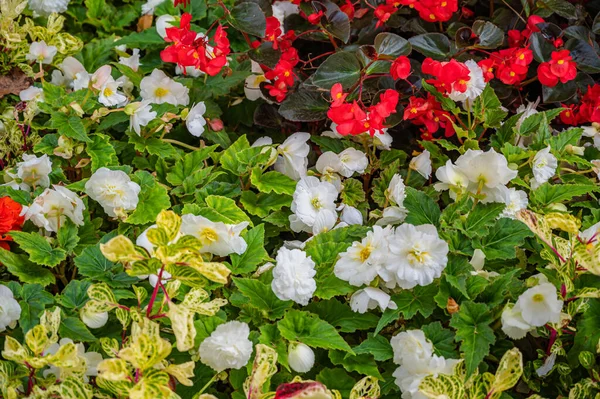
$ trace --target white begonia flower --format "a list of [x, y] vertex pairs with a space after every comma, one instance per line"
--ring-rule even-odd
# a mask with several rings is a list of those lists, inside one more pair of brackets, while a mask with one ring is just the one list
[[34, 86], [30, 86], [30, 87], [19, 92], [19, 97], [21, 101], [30, 102], [28, 101], [43, 102], [44, 98], [43, 89]]
[[299, 343], [290, 343], [288, 347], [288, 361], [290, 368], [294, 371], [298, 373], [305, 373], [311, 370], [314, 364], [315, 360], [315, 356], [314, 352], [310, 347], [303, 343], [297, 342]]
[[127, 101], [127, 97], [117, 89], [123, 84], [119, 81], [115, 81], [111, 76], [100, 89], [98, 100], [100, 103], [108, 107], [113, 106], [120, 106], [124, 105]]
[[[85, 383], [89, 383], [89, 377], [94, 377], [98, 375], [98, 364], [103, 361], [102, 354], [95, 352], [86, 352], [83, 343], [76, 343], [77, 355], [81, 358], [85, 359], [86, 366], [86, 370], [83, 377]], [[58, 343], [54, 343], [45, 350], [44, 354], [56, 354], [62, 346], [69, 344], [74, 344], [74, 341], [68, 338], [62, 338]], [[50, 375], [54, 375], [57, 379], [61, 378], [61, 369], [51, 364], [49, 368], [43, 371], [43, 375], [46, 379]]]
[[471, 271], [471, 275], [477, 275], [489, 280], [491, 278], [499, 276], [499, 273], [491, 271], [487, 271], [483, 269], [485, 262], [486, 257], [483, 251], [479, 249], [475, 249], [472, 257], [469, 262], [473, 267], [475, 271]]
[[125, 113], [130, 116], [130, 128], [137, 133], [135, 134], [141, 135], [141, 126], [147, 126], [149, 122], [157, 117], [157, 113], [154, 111], [152, 111], [152, 107], [148, 101], [143, 101], [141, 102], [136, 102], [128, 104], [125, 108]]
[[53, 13], [62, 13], [66, 11], [68, 7], [70, 0], [28, 0], [29, 9], [33, 12], [33, 17], [40, 17], [38, 16], [46, 17]]
[[140, 50], [136, 48], [135, 48], [131, 51], [133, 51], [132, 55], [128, 57], [119, 57], [119, 63], [128, 67], [137, 72], [141, 64], [140, 61], [140, 53], [139, 55]]
[[264, 82], [269, 82], [269, 81], [262, 72], [258, 74], [252, 74], [248, 76], [245, 80], [244, 87], [244, 91], [246, 98], [250, 101], [256, 101], [261, 98], [266, 99], [262, 92], [260, 88], [260, 84]]
[[[148, 277], [149, 283], [152, 287], [156, 287], [157, 283], [158, 283], [160, 270], [158, 268], [156, 274], [150, 274]], [[162, 271], [160, 282], [163, 286], [172, 278], [171, 274], [164, 270]]]
[[446, 265], [448, 260], [447, 256], [449, 251], [448, 245], [444, 240], [440, 239], [435, 226], [428, 224], [416, 226], [409, 224], [404, 224], [397, 227], [393, 235], [388, 239], [390, 251], [389, 259], [384, 268], [380, 269], [379, 274], [390, 289], [399, 286], [405, 289], [409, 289], [418, 285], [425, 286], [431, 284], [435, 278], [439, 278]]
[[289, 1], [284, 0], [278, 1], [273, 2], [272, 8], [273, 12], [273, 16], [280, 22], [282, 29], [284, 29], [284, 21], [287, 16], [295, 14], [299, 14], [300, 10], [299, 6]]
[[29, 51], [25, 58], [29, 61], [33, 61], [37, 63], [50, 64], [57, 52], [57, 47], [47, 45], [43, 40], [39, 42], [32, 42], [30, 45]]
[[549, 323], [558, 323], [560, 320], [560, 316], [563, 305], [563, 301], [558, 299], [558, 295], [556, 287], [550, 283], [542, 283], [527, 290], [519, 296], [516, 306], [520, 309], [523, 319], [532, 326], [539, 327]]
[[583, 136], [593, 138], [593, 146], [598, 149], [600, 149], [600, 123], [594, 122], [589, 126], [582, 126], [583, 130]]
[[190, 110], [187, 116], [185, 121], [187, 129], [192, 135], [196, 137], [200, 137], [205, 130], [205, 126], [207, 123], [206, 119], [203, 117], [206, 112], [206, 104], [202, 101], [193, 106]]
[[536, 373], [539, 377], [543, 377], [550, 373], [554, 367], [556, 361], [557, 355], [557, 353], [553, 352], [546, 358], [543, 365], [536, 369]]
[[424, 150], [422, 153], [412, 159], [409, 164], [410, 169], [414, 170], [426, 179], [430, 178], [432, 171], [432, 163], [430, 157], [430, 153], [428, 150]]
[[[70, 56], [65, 58], [59, 66], [58, 65], [59, 70], [53, 71], [52, 76], [52, 83], [56, 85], [69, 86], [67, 87], [75, 88], [75, 81], [78, 80], [84, 75], [89, 82], [89, 76], [85, 68], [78, 60]], [[74, 90], [82, 89], [80, 87]]]
[[449, 160], [448, 160], [445, 165], [437, 169], [435, 175], [440, 182], [434, 184], [435, 191], [440, 191], [449, 190], [449, 194], [452, 199], [456, 199], [458, 194], [463, 193], [467, 188], [469, 184], [469, 180], [466, 175], [462, 173], [463, 172]]
[[337, 170], [339, 174], [345, 177], [351, 177], [355, 172], [360, 174], [364, 173], [365, 169], [369, 166], [369, 161], [365, 153], [352, 147], [349, 147], [338, 154], [340, 162], [340, 170]]
[[85, 307], [80, 311], [80, 316], [82, 321], [86, 326], [90, 328], [95, 329], [103, 327], [107, 323], [109, 316], [108, 312], [101, 312], [95, 313], [87, 311]]
[[405, 362], [425, 361], [433, 356], [434, 350], [432, 343], [427, 338], [422, 330], [414, 329], [401, 332], [390, 339], [390, 343], [394, 354], [393, 359], [394, 363], [400, 365]]
[[96, 70], [89, 78], [89, 84], [91, 84], [91, 87], [97, 90], [101, 90], [104, 85], [114, 80], [112, 77], [112, 67], [109, 65], [103, 65]]
[[525, 337], [527, 333], [531, 331], [535, 328], [523, 319], [521, 309], [518, 305], [508, 304], [504, 309], [501, 316], [502, 326], [502, 330], [510, 339], [521, 339]]
[[466, 83], [466, 90], [463, 92], [453, 91], [448, 94], [448, 97], [454, 101], [469, 102], [467, 106], [468, 110], [471, 106], [473, 101], [481, 95], [486, 86], [485, 80], [483, 76], [483, 72], [475, 60], [467, 60], [464, 64], [470, 70], [469, 75], [470, 79]]
[[372, 287], [366, 287], [355, 292], [351, 297], [349, 302], [352, 310], [357, 313], [363, 314], [368, 311], [378, 307], [383, 312], [388, 309], [397, 309], [397, 305], [392, 301], [390, 295], [380, 289]]
[[487, 202], [500, 201], [499, 194], [500, 187], [505, 185], [517, 176], [518, 172], [509, 168], [508, 163], [503, 154], [498, 153], [493, 149], [486, 151], [468, 149], [466, 153], [460, 156], [456, 161], [456, 166], [464, 176], [466, 176], [470, 183], [468, 189], [473, 193], [485, 194], [486, 198], [482, 202]]
[[201, 252], [206, 253], [211, 253], [218, 256], [226, 256], [235, 253], [239, 255], [243, 254], [247, 248], [247, 242], [239, 235], [250, 223], [244, 222], [234, 225], [226, 224], [222, 222], [213, 222], [203, 216], [190, 214], [185, 214], [182, 216], [181, 233], [185, 235], [192, 235], [199, 239], [202, 244]]
[[377, 225], [383, 225], [396, 224], [402, 222], [405, 218], [407, 214], [407, 211], [403, 204], [406, 197], [406, 187], [400, 174], [394, 174], [385, 193], [387, 199], [390, 204], [383, 211], [382, 218], [376, 222]]
[[456, 359], [447, 359], [434, 355], [425, 360], [416, 362], [404, 362], [393, 374], [396, 383], [400, 388], [403, 399], [427, 399], [427, 397], [419, 391], [419, 387], [423, 379], [427, 376], [432, 375], [436, 377], [440, 374], [446, 374], [450, 375], [454, 373], [454, 368], [460, 361]]
[[315, 221], [312, 227], [312, 234], [315, 235], [326, 232], [334, 228], [335, 224], [337, 220], [337, 214], [333, 212], [319, 212], [316, 216]]
[[297, 132], [288, 137], [282, 144], [278, 146], [277, 151], [280, 156], [274, 165], [275, 170], [280, 172], [295, 180], [297, 180], [306, 175], [308, 162], [307, 157], [310, 151], [310, 147], [307, 142], [310, 137], [310, 133], [301, 132]]
[[305, 231], [312, 231], [312, 229], [321, 213], [330, 214], [320, 218], [330, 220], [333, 218], [337, 219], [335, 200], [337, 199], [338, 193], [335, 187], [331, 183], [318, 181], [320, 180], [313, 176], [305, 176], [297, 184], [293, 197], [291, 208], [293, 215], [290, 215], [290, 221], [292, 230], [296, 232]]
[[253, 147], [260, 147], [273, 144], [272, 138], [267, 136], [264, 136], [259, 138], [250, 146]]
[[144, 4], [141, 6], [142, 15], [153, 15], [155, 11], [155, 9], [163, 3], [166, 1], [164, 0], [149, 0]]
[[169, 77], [160, 69], [154, 69], [150, 75], [143, 78], [140, 84], [140, 92], [142, 99], [152, 103], [160, 104], [167, 103], [174, 105], [188, 105], [189, 101], [189, 89], [182, 84], [175, 81]]
[[590, 227], [579, 234], [579, 238], [585, 243], [591, 243], [598, 242], [600, 237], [600, 222], [598, 222]]
[[389, 249], [387, 237], [391, 235], [391, 227], [383, 228], [379, 226], [374, 226], [372, 231], [368, 232], [365, 238], [360, 241], [355, 241], [346, 251], [341, 253], [334, 267], [334, 274], [341, 280], [348, 281], [351, 285], [358, 286], [370, 284], [387, 261]]
[[14, 298], [13, 292], [7, 287], [3, 285], [0, 285], [0, 332], [5, 331], [7, 327], [11, 328], [15, 328], [20, 317], [21, 313], [21, 308], [18, 302]]
[[501, 187], [499, 191], [499, 199], [506, 205], [500, 217], [507, 218], [515, 219], [518, 212], [524, 209], [527, 209], [528, 204], [528, 200], [527, 193], [522, 190], [518, 190], [514, 188]]
[[537, 152], [533, 160], [532, 169], [534, 179], [531, 182], [531, 188], [535, 189], [547, 181], [554, 176], [558, 163], [557, 159], [550, 151], [551, 149], [550, 146]]
[[213, 331], [209, 337], [203, 340], [199, 347], [200, 361], [204, 364], [219, 372], [229, 369], [240, 369], [247, 364], [252, 354], [253, 347], [252, 343], [249, 339], [250, 330], [248, 324], [237, 321], [231, 321], [220, 325]]
[[30, 220], [37, 226], [45, 229], [50, 232], [57, 232], [59, 228], [65, 224], [67, 217], [77, 225], [82, 226], [84, 223], [83, 212], [85, 206], [80, 198], [74, 193], [65, 187], [54, 185], [52, 189], [48, 188], [34, 200], [33, 204], [29, 207], [23, 207], [22, 213], [26, 220]]
[[49, 175], [52, 171], [52, 163], [49, 157], [45, 154], [40, 157], [38, 157], [32, 154], [23, 154], [23, 162], [18, 162], [16, 168], [16, 173], [6, 172], [7, 177], [9, 177], [18, 181], [18, 188], [25, 191], [29, 191], [33, 188], [41, 187], [46, 188], [50, 186], [50, 180]]
[[137, 207], [141, 188], [137, 183], [133, 182], [125, 172], [117, 170], [115, 171], [102, 167], [94, 172], [85, 185], [85, 191], [90, 197], [101, 205], [108, 216], [113, 217], [123, 216], [124, 211], [133, 210]]
[[315, 165], [315, 169], [321, 174], [321, 181], [328, 182], [335, 186], [336, 189], [339, 193], [342, 189], [342, 180], [340, 174], [337, 172], [342, 168], [339, 156], [335, 153], [331, 151], [328, 151], [321, 154], [317, 161]]
[[341, 211], [340, 220], [348, 225], [363, 225], [363, 216], [361, 212], [357, 208], [344, 204], [342, 204]]
[[297, 249], [290, 250], [284, 247], [279, 249], [276, 258], [276, 265], [273, 269], [273, 280], [271, 284], [272, 290], [279, 299], [284, 301], [291, 300], [301, 305], [306, 306], [312, 297], [317, 287], [314, 278], [316, 274], [315, 265], [314, 261], [304, 251]]
[[166, 28], [177, 27], [178, 25], [176, 16], [166, 14], [158, 17], [155, 24], [157, 33], [164, 39], [167, 37], [166, 32]]

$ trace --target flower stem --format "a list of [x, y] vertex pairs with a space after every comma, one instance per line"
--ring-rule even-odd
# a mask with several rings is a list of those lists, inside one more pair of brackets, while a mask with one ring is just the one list
[[203, 386], [197, 394], [197, 395], [201, 395], [211, 384], [215, 382], [220, 373], [218, 372]]
[[166, 143], [169, 143], [181, 146], [182, 147], [195, 151], [200, 150], [200, 148], [189, 145], [185, 143], [181, 142], [177, 140], [169, 139], [164, 139], [163, 137], [162, 141]]
[[160, 286], [159, 282], [160, 283], [164, 269], [164, 265], [163, 265], [160, 270], [158, 274], [158, 277], [157, 282], [152, 293], [152, 295], [149, 302], [146, 314], [147, 317], [150, 317], [151, 312], [158, 293]]

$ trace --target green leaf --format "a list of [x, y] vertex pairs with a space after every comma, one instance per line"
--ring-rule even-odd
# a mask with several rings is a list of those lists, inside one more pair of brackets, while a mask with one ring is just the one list
[[22, 286], [21, 295], [21, 301], [19, 301], [21, 308], [21, 315], [19, 321], [19, 325], [24, 333], [39, 323], [40, 316], [46, 306], [54, 303], [54, 297], [39, 284], [26, 284]]
[[270, 257], [264, 247], [265, 232], [264, 223], [255, 227], [242, 235], [248, 246], [245, 252], [241, 255], [233, 254], [231, 256], [231, 272], [236, 275], [243, 274], [255, 271], [258, 265]]
[[207, 207], [203, 207], [201, 211], [202, 215], [214, 222], [222, 222], [228, 224], [237, 224], [246, 221], [251, 222], [249, 218], [236, 204], [234, 200], [222, 196], [208, 195], [205, 200]]
[[549, 123], [560, 114], [563, 110], [563, 108], [555, 108], [550, 110], [539, 112], [535, 114], [531, 115], [524, 120], [521, 125], [519, 130], [519, 134], [522, 135], [527, 136], [538, 130], [543, 121], [547, 121]]
[[74, 258], [74, 262], [77, 267], [79, 274], [85, 277], [100, 281], [105, 282], [112, 287], [129, 287], [140, 280], [136, 277], [132, 277], [121, 271], [121, 267], [111, 262], [104, 257], [100, 250], [99, 245], [94, 245], [84, 249], [80, 255]]
[[482, 250], [486, 256], [486, 260], [503, 259], [512, 259], [516, 257], [516, 248], [520, 248], [526, 237], [530, 237], [534, 235], [529, 228], [523, 223], [517, 220], [506, 218], [500, 218], [490, 229], [488, 234], [480, 240], [473, 241], [474, 247]]
[[442, 324], [438, 321], [422, 326], [422, 329], [426, 337], [433, 343], [435, 354], [448, 358], [457, 358], [458, 356], [456, 350], [455, 335], [451, 330], [443, 328]]
[[92, 172], [93, 172], [102, 167], [111, 166], [115, 166], [119, 164], [117, 156], [114, 148], [110, 143], [110, 137], [106, 135], [97, 133], [91, 136], [91, 142], [87, 143], [86, 151], [91, 158]]
[[413, 49], [428, 57], [430, 57], [436, 60], [444, 60], [450, 58], [451, 52], [451, 43], [446, 35], [439, 33], [426, 33], [420, 35], [414, 36], [409, 39], [410, 44], [412, 45]]
[[475, 46], [479, 48], [490, 49], [494, 49], [502, 45], [504, 40], [504, 31], [489, 21], [478, 20], [473, 23], [472, 31], [478, 36], [478, 41]]
[[59, 330], [59, 334], [61, 338], [69, 338], [77, 342], [91, 342], [96, 341], [96, 337], [94, 336], [80, 319], [75, 317], [67, 317], [61, 319]]
[[423, 192], [410, 187], [406, 187], [406, 197], [404, 201], [404, 205], [408, 212], [405, 222], [415, 225], [432, 224], [438, 227], [441, 214], [440, 209], [433, 199]]
[[600, 299], [589, 299], [587, 307], [577, 325], [577, 331], [573, 348], [570, 350], [568, 355], [570, 364], [576, 367], [578, 360], [578, 356], [580, 352], [585, 351], [596, 353], [598, 343], [600, 339]]
[[297, 184], [293, 179], [277, 171], [271, 171], [263, 174], [261, 168], [253, 168], [251, 176], [251, 183], [260, 191], [267, 194], [273, 192], [281, 194], [293, 195]]
[[182, 159], [178, 160], [166, 176], [166, 180], [174, 186], [182, 185], [186, 179], [198, 172], [205, 167], [204, 162], [219, 145], [212, 145], [214, 146], [205, 147], [199, 150], [187, 153]]
[[[353, 349], [356, 354], [369, 354], [373, 356], [376, 361], [383, 362], [393, 358], [393, 350], [390, 343], [387, 338], [381, 335], [377, 335], [375, 336], [370, 332], [367, 339], [361, 342], [361, 344], [357, 346]], [[452, 333], [452, 340], [454, 336]]]
[[344, 180], [343, 189], [340, 195], [343, 203], [350, 206], [355, 207], [364, 202], [366, 198], [366, 195], [363, 188], [363, 184], [358, 180], [353, 178], [349, 178]]
[[296, 122], [310, 122], [319, 121], [325, 119], [329, 108], [329, 104], [323, 97], [322, 93], [317, 91], [313, 91], [302, 89], [299, 90], [287, 96], [285, 100], [281, 104], [279, 108], [279, 114], [289, 121]]
[[338, 350], [329, 350], [329, 358], [334, 365], [341, 365], [349, 372], [356, 372], [363, 375], [372, 376], [378, 379], [384, 379], [379, 372], [377, 365], [374, 359], [371, 355], [365, 354], [355, 355]]
[[77, 310], [82, 308], [89, 299], [87, 295], [87, 291], [92, 283], [88, 281], [71, 280], [67, 286], [64, 289], [61, 295], [57, 297], [57, 299], [63, 307], [70, 309]]
[[239, 165], [240, 163], [236, 155], [242, 151], [250, 148], [250, 144], [246, 136], [247, 135], [241, 135], [234, 143], [221, 153], [221, 156], [219, 160], [220, 163], [223, 168], [235, 174], [239, 171], [240, 167]]
[[151, 47], [164, 47], [165, 43], [164, 39], [160, 36], [154, 28], [149, 28], [151, 29], [146, 29], [141, 32], [134, 32], [122, 38], [115, 42], [113, 46], [126, 45], [130, 48], [136, 48], [145, 49]]
[[291, 206], [292, 197], [287, 195], [271, 194], [260, 193], [256, 194], [251, 191], [244, 191], [241, 196], [240, 202], [247, 212], [262, 218], [266, 217], [270, 212], [279, 210], [282, 208]]
[[[258, 280], [247, 278], [232, 278], [238, 289], [249, 301], [245, 304], [260, 311], [263, 316], [268, 319], [273, 320], [277, 319], [283, 316], [285, 311], [293, 306], [293, 301], [282, 301], [276, 296], [270, 286]], [[242, 305], [238, 301], [238, 303], [234, 305]]]
[[407, 40], [400, 36], [393, 33], [386, 32], [382, 32], [375, 37], [374, 44], [376, 50], [379, 57], [386, 56], [385, 58], [394, 59], [402, 55], [406, 56], [410, 54], [412, 50], [412, 46]]
[[353, 388], [357, 381], [352, 377], [344, 370], [341, 368], [323, 368], [316, 377], [317, 381], [322, 383], [330, 389], [334, 389], [340, 392], [343, 398], [348, 398]]
[[384, 312], [375, 329], [375, 335], [388, 325], [399, 318], [401, 313], [407, 321], [419, 313], [424, 317], [429, 317], [433, 312], [436, 306], [434, 297], [438, 291], [438, 287], [433, 284], [426, 286], [417, 286], [411, 290], [403, 290], [400, 294], [392, 295], [392, 301], [397, 304], [397, 309], [388, 309]]
[[320, 3], [325, 6], [325, 17], [322, 21], [324, 28], [335, 37], [341, 40], [345, 43], [349, 42], [351, 29], [350, 20], [347, 14], [340, 10], [340, 8], [333, 2], [329, 0], [326, 0]]
[[309, 346], [318, 348], [329, 349], [338, 349], [353, 354], [352, 350], [332, 325], [322, 320], [315, 315], [308, 312], [296, 310], [288, 310], [283, 319], [278, 322], [277, 326], [283, 337], [290, 341], [296, 341], [304, 343]]
[[126, 220], [127, 223], [139, 225], [155, 221], [158, 214], [163, 210], [168, 209], [171, 205], [169, 196], [165, 187], [158, 183], [152, 175], [146, 171], [140, 170], [135, 173], [135, 181], [139, 184], [141, 188], [138, 205], [134, 211], [129, 216]]
[[103, 14], [104, 9], [106, 9], [106, 4], [105, 0], [85, 0], [85, 4], [87, 9], [86, 15], [91, 19], [96, 19], [102, 16]]
[[11, 236], [15, 242], [19, 244], [20, 248], [29, 254], [29, 259], [33, 262], [38, 264], [52, 267], [57, 265], [66, 258], [66, 252], [60, 248], [52, 248], [46, 239], [35, 232], [29, 233], [18, 231], [11, 232]]
[[553, 12], [564, 18], [570, 19], [574, 19], [577, 11], [576, 7], [572, 4], [565, 0], [540, 0], [536, 3], [540, 6], [547, 8]]
[[378, 317], [372, 313], [366, 313], [362, 314], [354, 312], [348, 305], [341, 302], [335, 298], [325, 301], [312, 302], [305, 309], [317, 315], [323, 320], [338, 328], [340, 332], [349, 333], [354, 332], [357, 330], [365, 330], [373, 328], [378, 324]]
[[575, 197], [586, 195], [593, 191], [598, 191], [598, 187], [591, 187], [587, 184], [555, 184], [545, 183], [533, 191], [531, 198], [533, 204], [540, 206], [547, 206], [553, 203], [559, 203], [570, 200]]
[[57, 234], [57, 238], [59, 247], [69, 253], [74, 250], [78, 243], [80, 239], [78, 233], [78, 227], [74, 223], [67, 219], [65, 225], [61, 226]]
[[327, 58], [318, 68], [312, 77], [313, 84], [323, 89], [330, 89], [335, 83], [340, 83], [344, 89], [348, 89], [356, 83], [360, 77], [361, 71], [361, 65], [357, 57], [354, 53], [344, 51], [335, 53]]
[[568, 130], [560, 132], [558, 135], [551, 137], [548, 143], [553, 151], [562, 152], [569, 145], [576, 146], [579, 142], [580, 139], [583, 132], [583, 128], [573, 128]]
[[490, 345], [495, 342], [495, 337], [494, 332], [490, 326], [493, 321], [493, 317], [486, 304], [466, 301], [462, 303], [459, 312], [453, 314], [450, 324], [456, 331], [456, 340], [461, 342], [460, 350], [464, 354], [466, 369], [466, 379], [473, 374], [485, 356], [489, 353]]
[[69, 116], [60, 112], [53, 112], [49, 123], [53, 129], [57, 129], [59, 134], [79, 141], [88, 142], [92, 141], [87, 134], [87, 130], [80, 117], [73, 115]]
[[15, 254], [4, 249], [0, 248], [0, 263], [5, 266], [9, 273], [19, 278], [19, 281], [24, 283], [39, 284], [44, 287], [51, 284], [55, 283], [55, 277], [49, 270], [29, 261], [27, 256]]
[[487, 233], [489, 227], [494, 223], [505, 207], [505, 204], [501, 203], [493, 203], [483, 204], [479, 203], [475, 207], [469, 214], [463, 225], [463, 232], [470, 238], [477, 236], [481, 236]]
[[266, 24], [266, 17], [258, 4], [253, 2], [247, 1], [238, 4], [231, 9], [228, 20], [230, 24], [238, 30], [261, 38], [265, 36]]
[[259, 326], [260, 331], [259, 342], [265, 345], [267, 345], [275, 349], [278, 355], [277, 361], [285, 367], [289, 372], [288, 355], [288, 346], [285, 340], [282, 338], [280, 333], [275, 324], [266, 324], [260, 327]]

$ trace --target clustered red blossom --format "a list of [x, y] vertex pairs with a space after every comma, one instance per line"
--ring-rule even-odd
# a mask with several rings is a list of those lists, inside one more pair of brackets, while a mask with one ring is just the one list
[[365, 108], [357, 101], [347, 102], [348, 93], [344, 93], [341, 83], [335, 83], [331, 89], [332, 102], [328, 111], [327, 115], [337, 126], [337, 132], [342, 135], [358, 135], [367, 132], [372, 136], [382, 131], [385, 127], [385, 121], [391, 114], [395, 113], [399, 98], [398, 92], [390, 89], [381, 94], [379, 103], [370, 106]]
[[0, 248], [8, 250], [9, 248], [8, 241], [12, 241], [11, 237], [7, 233], [14, 230], [20, 230], [24, 222], [24, 217], [20, 215], [22, 211], [22, 206], [18, 203], [8, 197], [0, 197]]
[[559, 81], [565, 83], [576, 78], [577, 74], [576, 65], [573, 61], [569, 50], [552, 51], [551, 57], [551, 61], [541, 63], [538, 68], [537, 71], [539, 82], [548, 87], [553, 87], [557, 85]]
[[397, 80], [398, 79], [406, 79], [410, 75], [411, 71], [411, 67], [410, 60], [405, 56], [400, 56], [394, 60], [390, 68], [390, 73], [393, 79]]
[[230, 52], [230, 44], [224, 27], [220, 25], [216, 28], [212, 41], [214, 45], [210, 46], [208, 38], [198, 34], [190, 29], [191, 14], [185, 13], [181, 16], [180, 27], [171, 27], [166, 29], [166, 36], [165, 41], [173, 43], [161, 52], [161, 59], [165, 62], [175, 63], [182, 68], [185, 74], [186, 67], [193, 67], [211, 76], [216, 76], [227, 63], [227, 56]]
[[563, 123], [570, 125], [578, 125], [590, 123], [600, 123], [600, 84], [595, 84], [594, 86], [588, 87], [588, 90], [582, 98], [580, 104], [569, 104], [571, 105], [561, 104], [566, 109], [560, 114], [560, 118]]
[[419, 17], [428, 22], [444, 22], [449, 20], [458, 9], [458, 0], [386, 0], [386, 3], [380, 5], [375, 9], [374, 14], [378, 20], [377, 27], [381, 26], [390, 19], [392, 15], [396, 13], [401, 6], [407, 6], [414, 9], [419, 12]]
[[413, 96], [410, 97], [408, 106], [405, 109], [403, 117], [404, 120], [409, 120], [415, 125], [424, 127], [421, 131], [421, 137], [425, 140], [431, 140], [433, 136], [440, 128], [444, 129], [444, 137], [451, 137], [455, 133], [452, 121], [455, 119], [448, 111], [443, 110], [441, 105], [434, 96], [428, 93], [426, 99]]
[[426, 58], [423, 62], [422, 66], [422, 70], [424, 74], [432, 75], [435, 79], [428, 79], [427, 83], [433, 85], [437, 90], [443, 94], [447, 94], [451, 92], [457, 92], [464, 93], [467, 88], [467, 83], [470, 79], [470, 71], [466, 65], [453, 59], [448, 62], [442, 62], [436, 61], [430, 58]]
[[477, 63], [483, 71], [485, 81], [487, 82], [495, 77], [505, 84], [510, 85], [519, 85], [527, 76], [529, 66], [533, 60], [533, 52], [528, 48], [511, 47], [507, 49], [503, 49], [497, 52], [491, 53], [489, 58]]

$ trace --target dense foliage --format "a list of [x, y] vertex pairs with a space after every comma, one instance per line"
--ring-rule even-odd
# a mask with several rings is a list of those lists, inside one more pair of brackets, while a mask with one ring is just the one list
[[0, 0], [0, 351], [0, 398], [235, 398], [312, 398], [579, 399], [600, 397], [600, 207], [598, 202], [600, 163], [600, 46], [600, 3], [586, 0], [314, 0], [182, 0]]

